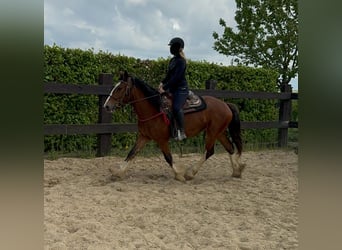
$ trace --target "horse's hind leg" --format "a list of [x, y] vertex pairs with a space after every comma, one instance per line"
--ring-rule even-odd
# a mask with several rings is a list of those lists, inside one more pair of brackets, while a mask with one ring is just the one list
[[119, 169], [111, 168], [109, 170], [112, 174], [112, 176], [116, 177], [123, 178], [133, 159], [136, 155], [143, 147], [143, 146], [150, 140], [140, 134], [139, 133], [138, 138], [135, 144], [128, 154], [124, 162], [120, 165]]
[[227, 136], [227, 132], [224, 133], [217, 138], [224, 147], [229, 154], [230, 159], [232, 168], [233, 170], [232, 177], [241, 178], [241, 174], [245, 167], [245, 164], [241, 164], [239, 161], [240, 157], [241, 156], [235, 153], [234, 152], [234, 147], [232, 143], [228, 138]]
[[205, 139], [206, 141], [205, 146], [206, 150], [205, 152], [198, 163], [194, 167], [190, 167], [187, 171], [185, 175], [185, 177], [188, 181], [189, 180], [193, 179], [196, 174], [197, 174], [199, 170], [207, 159], [214, 154], [215, 137], [214, 139], [212, 136], [207, 135]]
[[231, 163], [233, 170], [232, 177], [241, 178], [242, 171], [244, 170], [245, 166], [246, 165], [239, 162], [241, 156], [235, 153], [231, 155], [231, 153], [230, 156], [229, 154]]

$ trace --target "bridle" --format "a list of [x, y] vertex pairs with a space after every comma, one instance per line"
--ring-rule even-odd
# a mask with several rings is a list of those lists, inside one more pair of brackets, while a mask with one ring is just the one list
[[[120, 83], [120, 84], [124, 82], [124, 83], [128, 83], [127, 84], [126, 88], [125, 93], [121, 98], [116, 105], [117, 107], [121, 107], [125, 105], [136, 103], [152, 98], [157, 97], [155, 96], [160, 96], [160, 94], [157, 94], [146, 97], [131, 101], [124, 102], [124, 98], [125, 100], [126, 96], [128, 100], [132, 99], [131, 92], [131, 90], [134, 84], [130, 84], [125, 81], [121, 80]], [[115, 98], [112, 95], [112, 93], [110, 93], [109, 97], [111, 98]]]
[[[121, 98], [115, 105], [116, 107], [120, 108], [124, 106], [125, 105], [137, 103], [154, 97], [159, 96], [161, 99], [161, 94], [155, 94], [147, 97], [141, 98], [135, 100], [131, 100], [132, 98], [132, 88], [134, 85], [134, 78], [133, 80], [132, 78], [133, 82], [132, 84], [130, 84], [125, 81], [121, 80], [119, 84], [123, 83], [123, 82], [127, 83], [125, 93]], [[145, 122], [156, 118], [160, 116], [163, 116], [163, 120], [168, 126], [170, 122], [169, 121], [165, 113], [166, 112], [160, 111], [160, 112], [146, 119], [140, 119], [138, 118], [140, 122]], [[109, 96], [110, 98], [114, 98], [112, 95], [112, 91]], [[132, 101], [130, 101], [124, 102], [125, 98]]]

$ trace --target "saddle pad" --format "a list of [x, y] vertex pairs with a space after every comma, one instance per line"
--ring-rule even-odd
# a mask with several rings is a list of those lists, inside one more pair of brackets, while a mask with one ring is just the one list
[[196, 95], [192, 93], [192, 96], [189, 95], [189, 96], [186, 101], [186, 102], [183, 107], [183, 110], [184, 114], [200, 111], [205, 109], [207, 106], [205, 102], [201, 96]]
[[[185, 103], [183, 107], [183, 110], [184, 114], [189, 113], [200, 111], [206, 108], [207, 106], [205, 102], [201, 96], [196, 95], [191, 91], [189, 91], [189, 94]], [[162, 108], [167, 114], [167, 111], [171, 111], [172, 109], [172, 95], [169, 93], [162, 95]]]

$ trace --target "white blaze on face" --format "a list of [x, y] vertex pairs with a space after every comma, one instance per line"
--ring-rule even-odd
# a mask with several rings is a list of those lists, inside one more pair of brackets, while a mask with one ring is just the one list
[[112, 96], [112, 95], [117, 87], [119, 86], [121, 82], [118, 82], [111, 91], [104, 104], [103, 106], [105, 109], [107, 105], [108, 107], [108, 104]]

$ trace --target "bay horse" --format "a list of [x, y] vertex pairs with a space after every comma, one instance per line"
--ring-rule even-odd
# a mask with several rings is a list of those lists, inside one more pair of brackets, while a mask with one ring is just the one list
[[[131, 161], [147, 142], [152, 140], [156, 142], [163, 154], [166, 161], [174, 171], [175, 179], [183, 182], [193, 179], [205, 161], [214, 154], [215, 141], [218, 140], [223, 146], [229, 154], [232, 168], [232, 177], [241, 178], [241, 173], [246, 165], [239, 162], [243, 147], [241, 135], [239, 113], [237, 107], [230, 103], [226, 103], [212, 96], [202, 96], [207, 106], [204, 110], [196, 112], [185, 114], [185, 132], [187, 137], [193, 137], [197, 135], [202, 131], [205, 131], [205, 152], [198, 164], [187, 169], [174, 164], [169, 147], [170, 131], [166, 115], [160, 108], [161, 102], [161, 94], [155, 89], [137, 78], [131, 76], [126, 72], [121, 74], [119, 82], [112, 89], [103, 106], [108, 112], [112, 112], [117, 108], [127, 104], [132, 105], [138, 119], [138, 135], [135, 144], [128, 154], [123, 164], [117, 169], [109, 168], [113, 176], [123, 178], [128, 167]], [[237, 150], [234, 154], [234, 143]], [[228, 137], [230, 135], [232, 142]]]

